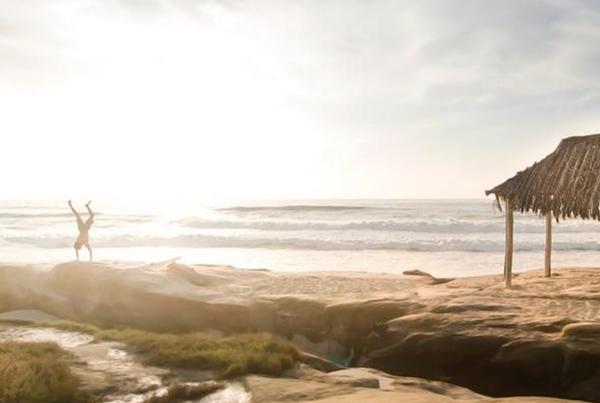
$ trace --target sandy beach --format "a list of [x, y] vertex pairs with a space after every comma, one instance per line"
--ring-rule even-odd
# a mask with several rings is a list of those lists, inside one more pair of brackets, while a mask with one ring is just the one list
[[0, 0], [0, 109], [2, 113], [0, 217], [0, 403], [518, 403], [600, 402], [600, 4], [589, 0], [381, 0], [377, 1], [317, 0]]
[[[265, 270], [242, 270], [224, 266], [196, 266], [173, 263], [162, 264], [132, 265], [126, 262], [74, 263], [47, 268], [32, 266], [0, 266], [0, 311], [39, 310], [56, 317], [108, 327], [134, 327], [158, 331], [177, 332], [199, 330], [228, 334], [259, 331], [272, 333], [284, 340], [291, 340], [304, 351], [344, 365], [377, 369], [391, 376], [411, 376], [458, 385], [488, 396], [545, 396], [600, 401], [597, 385], [600, 377], [600, 270], [593, 268], [558, 268], [552, 278], [543, 278], [540, 270], [518, 274], [511, 289], [504, 288], [501, 275], [448, 279], [438, 279], [419, 272], [408, 275], [377, 274], [356, 272], [272, 272]], [[31, 312], [24, 311], [5, 318], [32, 320]]]

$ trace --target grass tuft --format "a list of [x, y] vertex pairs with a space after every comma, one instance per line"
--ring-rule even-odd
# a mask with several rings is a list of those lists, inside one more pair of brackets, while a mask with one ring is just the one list
[[40, 343], [0, 342], [0, 402], [5, 403], [89, 403], [89, 397], [79, 391], [79, 382], [68, 366], [63, 357], [64, 352], [54, 343]]
[[250, 373], [280, 376], [285, 370], [294, 367], [299, 358], [299, 352], [293, 344], [277, 342], [272, 336], [262, 333], [243, 334], [224, 337], [215, 336], [199, 332], [180, 334], [164, 334], [132, 329], [101, 329], [92, 325], [66, 321], [37, 323], [36, 326], [52, 327], [89, 334], [99, 340], [109, 340], [121, 342], [127, 345], [132, 352], [138, 355], [144, 364], [172, 368], [181, 368], [215, 370], [225, 379]]

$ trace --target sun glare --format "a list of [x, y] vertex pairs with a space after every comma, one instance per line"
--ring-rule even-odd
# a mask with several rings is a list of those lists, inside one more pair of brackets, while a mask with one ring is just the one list
[[[292, 184], [306, 190], [314, 186], [308, 174], [313, 168], [307, 163], [318, 148], [309, 123], [287, 106], [287, 97], [295, 83], [282, 69], [272, 48], [277, 44], [266, 39], [263, 29], [214, 5], [206, 9], [207, 24], [198, 24], [176, 13], [151, 24], [143, 21], [113, 20], [91, 14], [73, 21], [73, 30], [79, 34], [72, 41], [73, 62], [86, 67], [83, 72], [23, 99], [23, 104], [9, 106], [14, 112], [9, 119], [11, 130], [22, 134], [23, 148], [28, 147], [28, 139], [41, 132], [47, 135], [29, 155], [49, 169], [41, 173], [33, 166], [23, 166], [23, 174], [33, 181], [45, 177], [53, 184], [36, 186], [36, 192], [59, 197], [76, 187], [81, 195], [101, 194], [113, 197], [148, 197], [169, 199], [174, 196], [204, 198], [234, 197], [239, 194], [295, 193]], [[57, 144], [71, 144], [67, 150]]]

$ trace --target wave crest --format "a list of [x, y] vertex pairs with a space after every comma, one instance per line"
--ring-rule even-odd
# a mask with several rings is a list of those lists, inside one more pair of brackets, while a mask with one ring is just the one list
[[[273, 220], [253, 221], [219, 220], [210, 220], [195, 218], [189, 218], [176, 221], [177, 225], [184, 227], [198, 229], [246, 229], [266, 231], [334, 231], [365, 230], [393, 232], [436, 233], [447, 234], [470, 233], [504, 233], [505, 229], [502, 220], [481, 222], [462, 220], [434, 221], [430, 220], [402, 221], [367, 221], [345, 222], [299, 221], [277, 221]], [[545, 233], [545, 227], [544, 222], [538, 223], [515, 223], [515, 231], [521, 233]], [[581, 227], [574, 225], [564, 225], [560, 227], [560, 232], [567, 233], [582, 233]], [[586, 228], [586, 232], [600, 232], [600, 226]]]
[[300, 212], [321, 211], [325, 212], [340, 211], [351, 211], [373, 209], [372, 207], [341, 205], [286, 205], [284, 206], [238, 206], [222, 208], [217, 209], [217, 211], [228, 212], [266, 212], [271, 211], [294, 212]]
[[[120, 235], [112, 237], [98, 238], [92, 240], [92, 246], [106, 248], [137, 247], [217, 248], [254, 248], [331, 251], [365, 251], [374, 250], [433, 252], [502, 252], [504, 248], [504, 242], [500, 240], [467, 240], [454, 238], [439, 240], [414, 240], [382, 241], [356, 240], [336, 240], [289, 238], [248, 238], [240, 236], [190, 235], [182, 235], [171, 237]], [[71, 247], [75, 237], [57, 236], [34, 237], [30, 236], [4, 237], [4, 241], [21, 244], [28, 244], [48, 248], [65, 248]], [[554, 250], [563, 251], [595, 251], [600, 250], [600, 241], [587, 241], [585, 242], [556, 242], [552, 245]], [[514, 246], [516, 251], [541, 251], [545, 248], [543, 242], [520, 242]]]

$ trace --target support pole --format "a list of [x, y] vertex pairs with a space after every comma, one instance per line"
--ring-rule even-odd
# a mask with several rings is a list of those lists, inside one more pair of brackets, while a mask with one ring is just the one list
[[545, 253], [545, 277], [551, 277], [551, 260], [552, 238], [552, 214], [550, 211], [546, 213], [546, 230]]
[[505, 244], [505, 264], [504, 271], [506, 287], [511, 287], [512, 277], [512, 269], [513, 247], [513, 234], [514, 222], [512, 204], [510, 198], [507, 198], [505, 203], [506, 215], [506, 239]]

